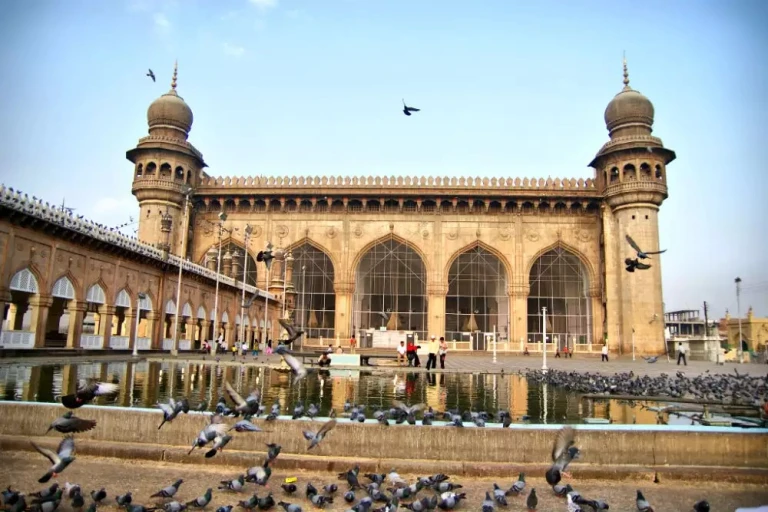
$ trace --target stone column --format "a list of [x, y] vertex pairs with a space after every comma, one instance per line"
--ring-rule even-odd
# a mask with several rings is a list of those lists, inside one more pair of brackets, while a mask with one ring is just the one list
[[427, 314], [427, 336], [436, 335], [438, 338], [445, 335], [445, 310], [447, 287], [444, 283], [432, 283], [427, 286], [428, 303]]
[[197, 325], [197, 319], [190, 317], [186, 319], [186, 329], [184, 339], [192, 341], [192, 347], [194, 348], [195, 337], [195, 333]]
[[222, 258], [222, 263], [221, 268], [223, 274], [229, 277], [233, 277], [232, 274], [232, 269], [233, 257], [231, 253], [227, 250]]
[[14, 303], [10, 303], [7, 320], [7, 330], [11, 331], [16, 329], [16, 319], [18, 311], [18, 305]]
[[242, 279], [243, 269], [243, 255], [239, 250], [235, 250], [231, 255], [232, 271], [232, 277], [236, 280]]
[[146, 337], [150, 338], [150, 349], [158, 349], [162, 348], [162, 342], [163, 336], [162, 336], [159, 328], [163, 327], [163, 322], [157, 320], [162, 320], [163, 315], [153, 311], [149, 311], [146, 316], [146, 332], [145, 330]]
[[71, 349], [79, 348], [80, 337], [82, 332], [84, 316], [88, 303], [74, 300], [70, 300], [68, 303], [67, 308], [69, 312], [69, 322], [66, 348]]
[[135, 371], [133, 362], [124, 363], [124, 369], [121, 378], [118, 401], [122, 407], [127, 407], [131, 406], [131, 382], [134, 370]]
[[5, 311], [6, 304], [10, 303], [12, 299], [10, 291], [4, 288], [0, 288], [0, 337], [4, 329], [4, 324], [3, 320]]
[[126, 310], [124, 317], [124, 329], [125, 335], [129, 337], [129, 342], [128, 346], [132, 351], [136, 338], [136, 316], [132, 309], [128, 309], [130, 310]]
[[285, 257], [286, 255], [283, 249], [278, 248], [274, 252], [274, 258], [272, 264], [270, 275], [269, 292], [276, 296], [282, 296], [283, 292], [283, 273]]
[[218, 251], [217, 246], [212, 246], [206, 254], [206, 261], [205, 263], [208, 269], [213, 272], [216, 272], [217, 268], [217, 263]]
[[[353, 333], [349, 332], [352, 327], [350, 320], [352, 313], [352, 296], [354, 289], [354, 283], [335, 282], [334, 285], [335, 297], [335, 320], [334, 318], [335, 335], [341, 339], [349, 339]], [[358, 328], [361, 326], [354, 326]]]
[[234, 333], [235, 335], [235, 328], [233, 323], [227, 323], [224, 330], [225, 331], [224, 338], [227, 348], [231, 347], [235, 340]]
[[48, 314], [49, 309], [52, 304], [53, 300], [50, 296], [35, 295], [30, 299], [29, 304], [32, 309], [31, 322], [31, 328], [35, 333], [35, 348], [40, 348], [44, 347], [45, 343], [46, 330]]
[[293, 310], [295, 306], [296, 291], [293, 282], [293, 271], [294, 259], [291, 252], [289, 251], [286, 256], [285, 261], [285, 299], [287, 303], [287, 309]]
[[209, 332], [211, 321], [207, 320], [201, 320], [200, 325], [201, 323], [200, 341], [211, 341], [207, 338], [209, 337]]
[[98, 335], [103, 336], [103, 343], [102, 348], [108, 348], [112, 330], [112, 318], [115, 312], [115, 307], [113, 306], [101, 305], [98, 310], [100, 318]]
[[594, 345], [602, 344], [602, 336], [604, 323], [601, 290], [599, 286], [594, 286], [589, 289], [588, 295], [590, 301], [590, 305], [592, 312], [592, 322], [591, 339], [589, 343], [589, 349], [591, 352], [593, 344]]
[[527, 314], [528, 316], [527, 301], [529, 293], [529, 285], [517, 283], [508, 287], [508, 294], [510, 298], [511, 331], [510, 336], [510, 341], [515, 341], [519, 346], [519, 339], [523, 338], [525, 343], [527, 343], [528, 337]]
[[61, 391], [62, 395], [73, 394], [76, 392], [77, 387], [78, 383], [77, 370], [76, 366], [71, 364], [67, 364], [62, 367], [62, 386]]

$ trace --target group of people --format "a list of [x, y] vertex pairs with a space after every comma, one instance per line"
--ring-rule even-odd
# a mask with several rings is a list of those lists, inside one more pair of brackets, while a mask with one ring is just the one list
[[[213, 345], [215, 355], [216, 354], [227, 352], [227, 345], [224, 339], [224, 335], [222, 333], [217, 340], [209, 342], [204, 340], [201, 345], [201, 352], [206, 354], [210, 352]], [[249, 349], [248, 343], [244, 342], [241, 343], [235, 342], [230, 349], [234, 359], [239, 352], [243, 356], [245, 356]], [[264, 346], [264, 352], [268, 355], [273, 352], [273, 343], [272, 339], [268, 339]], [[261, 343], [254, 343], [252, 352], [254, 356], [257, 356], [261, 345]]]
[[[427, 370], [436, 369], [438, 357], [440, 362], [441, 369], [445, 369], [445, 359], [447, 354], [448, 346], [444, 337], [440, 337], [439, 342], [433, 334], [428, 344], [428, 357], [426, 367]], [[417, 367], [421, 367], [418, 351], [422, 346], [416, 345], [414, 339], [409, 339], [407, 345], [405, 341], [401, 341], [397, 348], [398, 358], [398, 364], [402, 366], [407, 363], [408, 366]]]

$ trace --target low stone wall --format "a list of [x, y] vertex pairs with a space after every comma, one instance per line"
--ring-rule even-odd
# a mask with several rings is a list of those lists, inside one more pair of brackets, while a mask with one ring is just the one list
[[[424, 467], [467, 474], [491, 474], [517, 467], [544, 468], [549, 462], [556, 425], [514, 425], [510, 429], [436, 426], [429, 427], [401, 425], [353, 424], [342, 420], [318, 447], [309, 452], [301, 430], [320, 428], [321, 422], [282, 420], [267, 422], [258, 419], [254, 421], [270, 433], [237, 434], [215, 463], [247, 461], [250, 465], [258, 463], [268, 441], [282, 445], [281, 463], [291, 464], [291, 460], [302, 467], [331, 470], [329, 458], [348, 464], [359, 461], [387, 471], [396, 462], [397, 468]], [[759, 481], [768, 483], [768, 431], [624, 425], [577, 425], [576, 439], [583, 456], [574, 466], [574, 471], [602, 468], [602, 472], [633, 468], [632, 472], [651, 472], [666, 468], [698, 470], [720, 468], [726, 473], [738, 470], [757, 475]], [[183, 455], [208, 420], [208, 416], [197, 413], [182, 415], [158, 431], [162, 417], [160, 412], [152, 410], [86, 406], [75, 412], [77, 416], [98, 421], [95, 429], [77, 436], [79, 453], [88, 453], [88, 445], [101, 446], [101, 452], [130, 458], [132, 449], [138, 458], [154, 459], [153, 450], [163, 452], [159, 460], [199, 462], [202, 458], [199, 452], [190, 458]], [[25, 436], [44, 436], [49, 424], [66, 410], [58, 404], [2, 402], [0, 408], [0, 449], [29, 449]], [[52, 431], [50, 442], [62, 436]]]

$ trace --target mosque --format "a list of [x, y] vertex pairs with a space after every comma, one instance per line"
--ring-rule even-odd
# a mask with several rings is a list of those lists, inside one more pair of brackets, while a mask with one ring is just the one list
[[[404, 337], [445, 336], [456, 350], [488, 350], [494, 335], [498, 349], [540, 351], [543, 341], [550, 350], [598, 351], [604, 342], [612, 352], [658, 354], [664, 351], [664, 318], [660, 258], [653, 259], [651, 269], [626, 273], [623, 259], [634, 256], [624, 237], [629, 234], [645, 251], [659, 250], [658, 212], [667, 195], [667, 165], [677, 157], [653, 134], [654, 108], [650, 100], [631, 87], [625, 61], [623, 87], [609, 102], [603, 115], [609, 138], [588, 164], [595, 170], [591, 179], [499, 177], [494, 178], [422, 176], [405, 177], [363, 176], [216, 177], [209, 174], [202, 152], [189, 142], [194, 112], [178, 93], [176, 68], [169, 91], [150, 104], [147, 114], [149, 133], [125, 154], [133, 166], [132, 192], [140, 205], [138, 239], [235, 279], [242, 279], [284, 302], [294, 323], [306, 331], [308, 345], [338, 340], [344, 346], [353, 334], [362, 346], [391, 346]], [[275, 257], [269, 271], [255, 259], [270, 244]], [[265, 325], [271, 336], [278, 337], [279, 326]]]

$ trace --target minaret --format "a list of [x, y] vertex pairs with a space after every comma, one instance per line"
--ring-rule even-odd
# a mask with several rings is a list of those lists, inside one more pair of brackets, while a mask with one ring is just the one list
[[624, 87], [608, 104], [604, 116], [610, 139], [600, 150], [589, 165], [595, 169], [595, 179], [604, 199], [602, 211], [602, 237], [605, 314], [604, 332], [608, 337], [609, 349], [627, 355], [632, 353], [633, 340], [636, 355], [661, 354], [665, 352], [663, 299], [661, 276], [661, 263], [665, 255], [652, 256], [648, 262], [652, 268], [630, 273], [625, 270], [625, 259], [637, 257], [625, 238], [629, 234], [644, 251], [659, 251], [658, 211], [667, 196], [666, 166], [676, 158], [675, 152], [663, 147], [662, 140], [651, 135], [654, 119], [654, 107], [648, 99], [629, 85], [626, 58], [623, 63]]
[[[177, 93], [178, 68], [175, 64], [170, 90], [152, 103], [147, 112], [149, 135], [140, 139], [136, 147], [126, 152], [126, 158], [134, 164], [134, 178], [131, 190], [139, 202], [139, 216], [138, 237], [140, 241], [159, 247], [168, 244], [170, 252], [177, 255], [181, 253], [184, 217], [185, 191], [193, 190], [199, 181], [202, 170], [206, 165], [200, 152], [187, 141], [193, 122], [192, 110]], [[170, 235], [162, 230], [164, 215], [167, 223], [170, 215]]]

